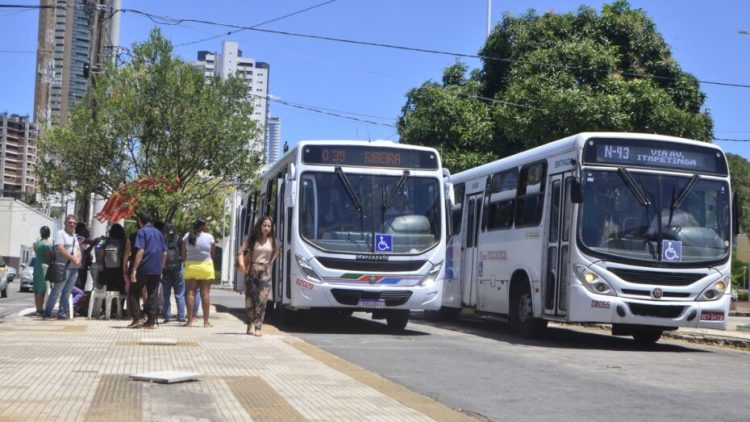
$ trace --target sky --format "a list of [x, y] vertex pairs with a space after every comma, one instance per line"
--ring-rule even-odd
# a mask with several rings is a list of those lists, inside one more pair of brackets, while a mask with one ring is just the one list
[[[243, 54], [270, 65], [269, 94], [286, 102], [357, 119], [352, 120], [272, 102], [270, 112], [281, 119], [281, 138], [291, 146], [303, 139], [399, 139], [395, 125], [409, 90], [429, 80], [439, 81], [444, 68], [457, 61], [454, 56], [361, 45], [251, 31], [245, 31], [203, 42], [177, 46], [228, 32], [228, 28], [195, 23], [184, 23], [175, 25], [158, 25], [175, 46], [175, 54], [189, 62], [195, 62], [198, 50], [220, 51], [222, 40], [238, 41]], [[327, 0], [122, 0], [122, 7], [177, 18], [190, 18], [244, 26], [252, 26], [319, 5], [307, 11], [263, 25], [257, 28], [465, 54], [476, 54], [485, 41], [487, 22], [487, 0], [335, 0], [322, 5]], [[682, 69], [705, 81], [750, 85], [750, 36], [738, 32], [750, 30], [750, 0], [630, 0], [631, 7], [643, 9], [655, 23]], [[0, 78], [2, 88], [0, 112], [32, 116], [38, 19], [38, 10], [0, 9]], [[705, 107], [714, 118], [714, 138], [741, 141], [714, 141], [727, 151], [750, 159], [750, 88], [702, 84], [701, 89], [707, 96]], [[539, 13], [550, 11], [558, 13], [574, 12], [583, 4], [601, 11], [602, 1], [576, 0], [493, 0], [490, 17], [493, 26], [507, 13], [518, 15], [532, 8]], [[130, 47], [133, 42], [143, 42], [156, 24], [144, 16], [131, 12], [122, 14], [120, 45]], [[0, 4], [39, 4], [38, 0], [0, 1]], [[480, 68], [480, 60], [461, 58], [471, 68]]]

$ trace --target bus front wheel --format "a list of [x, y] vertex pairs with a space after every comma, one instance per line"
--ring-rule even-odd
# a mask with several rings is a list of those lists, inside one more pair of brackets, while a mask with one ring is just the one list
[[640, 346], [650, 346], [655, 344], [660, 338], [664, 330], [654, 329], [647, 329], [634, 329], [632, 335], [635, 343]]
[[392, 331], [400, 331], [404, 330], [408, 322], [409, 318], [409, 310], [391, 310], [386, 317], [386, 319], [388, 328]]
[[534, 318], [533, 313], [532, 298], [528, 284], [521, 281], [519, 285], [511, 291], [510, 313], [509, 318], [511, 328], [522, 337], [527, 338], [539, 337], [547, 326], [547, 321], [542, 319]]

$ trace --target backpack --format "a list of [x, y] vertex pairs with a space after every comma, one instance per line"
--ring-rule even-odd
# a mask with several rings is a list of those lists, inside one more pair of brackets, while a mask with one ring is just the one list
[[167, 253], [166, 260], [164, 266], [164, 273], [170, 274], [174, 274], [180, 271], [181, 267], [181, 256], [175, 237], [169, 242], [167, 244]]
[[104, 268], [118, 268], [122, 266], [122, 259], [121, 246], [116, 243], [107, 243], [104, 247], [103, 256], [104, 254]]

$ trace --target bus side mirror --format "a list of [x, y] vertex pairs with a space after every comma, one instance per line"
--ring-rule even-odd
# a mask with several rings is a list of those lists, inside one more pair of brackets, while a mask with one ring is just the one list
[[577, 204], [583, 203], [583, 198], [581, 182], [580, 178], [576, 177], [571, 181], [571, 189], [570, 193], [571, 197], [571, 202]]

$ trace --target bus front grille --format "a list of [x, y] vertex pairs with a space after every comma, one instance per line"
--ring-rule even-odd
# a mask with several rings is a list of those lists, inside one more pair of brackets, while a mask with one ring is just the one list
[[684, 306], [654, 305], [634, 303], [628, 303], [630, 310], [634, 315], [652, 317], [675, 319], [681, 315], [685, 308]]
[[608, 267], [608, 270], [624, 280], [631, 283], [656, 285], [677, 286], [687, 286], [705, 277], [706, 273], [682, 273], [676, 272], [668, 273], [664, 272], [642, 271]]
[[408, 301], [412, 294], [412, 291], [389, 291], [377, 292], [352, 289], [332, 289], [332, 293], [337, 302], [345, 305], [356, 306], [359, 304], [360, 299], [371, 299], [375, 300], [380, 299], [384, 300], [386, 306], [399, 306], [404, 304]]
[[401, 261], [368, 261], [345, 259], [322, 257], [315, 258], [325, 267], [330, 269], [352, 271], [361, 271], [365, 268], [370, 272], [407, 272], [416, 271], [422, 268], [427, 261], [425, 260]]

